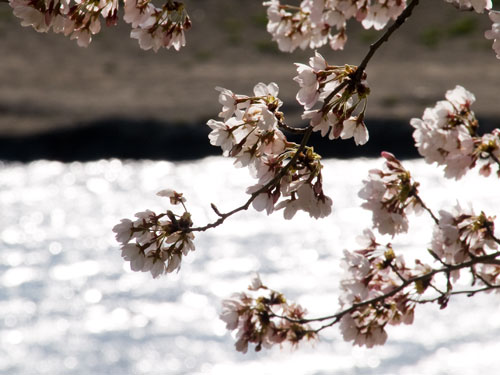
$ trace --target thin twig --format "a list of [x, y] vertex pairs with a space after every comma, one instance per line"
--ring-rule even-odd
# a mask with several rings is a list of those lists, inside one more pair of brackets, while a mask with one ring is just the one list
[[499, 159], [496, 155], [495, 156], [493, 152], [489, 152], [489, 157], [491, 157], [498, 165], [500, 168], [500, 161]]
[[312, 132], [312, 127], [308, 127], [306, 132], [303, 137], [301, 143], [295, 153], [286, 166], [282, 168], [278, 174], [270, 181], [261, 188], [255, 192], [251, 194], [251, 197], [242, 205], [226, 213], [217, 213], [220, 218], [214, 222], [213, 222], [202, 227], [191, 228], [188, 230], [192, 232], [197, 231], [205, 231], [211, 228], [217, 227], [223, 223], [227, 218], [240, 211], [247, 210], [252, 202], [256, 199], [258, 195], [266, 191], [270, 188], [274, 186], [285, 176], [289, 169], [293, 167], [298, 159], [299, 155], [305, 148]]
[[352, 82], [348, 80], [345, 80], [338, 86], [325, 98], [323, 106], [321, 109], [321, 111], [325, 110], [325, 109], [329, 104], [329, 103], [335, 95], [341, 91], [344, 88]]
[[[294, 156], [286, 166], [281, 170], [279, 174], [259, 190], [253, 193], [246, 203], [226, 213], [217, 213], [219, 219], [202, 227], [191, 228], [190, 231], [205, 231], [208, 229], [216, 227], [223, 223], [227, 218], [238, 212], [248, 209], [250, 205], [257, 197], [260, 194], [276, 184], [288, 171], [295, 163], [298, 157], [299, 153], [303, 151], [307, 143], [312, 132], [312, 127], [300, 128], [294, 128], [280, 122], [279, 126], [284, 128], [288, 131], [304, 135], [297, 151]], [[384, 42], [388, 40], [392, 33], [400, 27], [411, 14], [413, 9], [418, 4], [419, 0], [413, 0], [399, 16], [378, 41], [371, 45], [367, 54], [362, 61], [353, 77], [354, 82], [360, 82], [362, 74], [371, 58]], [[325, 99], [323, 109], [329, 102], [332, 98], [349, 84], [353, 82], [349, 80], [345, 80], [330, 93]]]
[[420, 197], [419, 195], [415, 194], [414, 196], [422, 207], [429, 213], [435, 223], [435, 224], [439, 226], [439, 220], [434, 214], [431, 209], [427, 207], [427, 206]]
[[278, 121], [278, 127], [282, 128], [281, 129], [294, 134], [305, 134], [305, 133], [310, 126], [302, 128], [298, 128], [292, 127], [281, 121]]
[[403, 283], [407, 282], [407, 279], [401, 275], [401, 274], [398, 269], [394, 266], [395, 265], [391, 263], [390, 266], [393, 271], [399, 278]]
[[395, 21], [379, 39], [375, 43], [371, 44], [369, 50], [367, 54], [359, 65], [354, 76], [355, 81], [359, 82], [361, 79], [363, 73], [372, 57], [384, 42], [387, 42], [389, 38], [397, 29], [401, 27], [404, 23], [411, 15], [413, 10], [418, 4], [420, 0], [413, 0], [397, 18]]
[[[333, 319], [334, 321], [327, 324], [319, 329], [320, 330], [330, 326], [336, 323], [345, 315], [369, 305], [374, 305], [381, 301], [382, 301], [395, 295], [403, 290], [407, 287], [417, 282], [432, 278], [434, 275], [442, 273], [449, 273], [456, 270], [470, 267], [476, 264], [490, 264], [500, 256], [500, 252], [496, 252], [494, 253], [478, 257], [466, 262], [449, 266], [443, 268], [435, 269], [425, 274], [408, 279], [404, 282], [389, 292], [379, 296], [358, 303], [354, 303], [348, 308], [332, 315], [317, 318], [301, 319], [293, 319], [282, 316], [274, 316], [296, 323], [304, 323], [319, 322]], [[448, 294], [463, 294], [463, 292], [458, 293], [452, 292]], [[477, 292], [487, 290], [487, 288], [482, 288]], [[495, 288], [500, 288], [500, 286], [495, 285]]]
[[369, 62], [374, 55], [384, 42], [388, 41], [389, 37], [399, 28], [403, 25], [407, 18], [411, 16], [413, 10], [418, 4], [420, 0], [413, 0], [398, 17], [395, 21], [375, 43], [371, 44], [369, 50], [351, 77], [351, 80], [345, 80], [333, 91], [325, 98], [322, 110], [324, 110], [336, 94], [349, 84], [354, 85], [362, 81], [363, 74]]
[[[500, 289], [500, 285], [490, 285], [492, 286], [487, 286], [482, 288], [470, 290], [465, 290], [455, 291], [448, 293], [449, 296], [454, 295], [458, 295], [465, 294], [468, 296], [466, 297], [471, 297], [478, 293], [489, 291], [493, 289]], [[441, 297], [430, 298], [432, 299], [418, 300], [414, 300], [412, 301], [421, 304], [429, 303], [433, 303], [437, 301], [442, 297], [440, 296]]]

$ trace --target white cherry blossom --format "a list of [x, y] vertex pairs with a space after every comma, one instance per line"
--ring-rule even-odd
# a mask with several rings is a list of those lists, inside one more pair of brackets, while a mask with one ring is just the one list
[[491, 9], [492, 5], [492, 1], [490, 0], [444, 0], [446, 1], [453, 4], [458, 7], [462, 9], [473, 9], [477, 12], [482, 14], [484, 10]]
[[476, 163], [473, 155], [474, 149], [474, 140], [471, 133], [476, 125], [474, 114], [470, 109], [470, 105], [475, 101], [474, 95], [458, 85], [454, 90], [450, 90], [446, 92], [447, 101], [440, 101], [432, 108], [427, 108], [424, 112], [422, 119], [413, 119], [409, 122], [415, 129], [413, 135], [419, 152], [429, 164], [435, 162], [439, 165], [445, 165], [445, 177], [459, 179]]
[[369, 139], [369, 135], [366, 126], [363, 121], [356, 117], [351, 117], [343, 122], [343, 129], [341, 135], [342, 139], [354, 138], [355, 144], [358, 145], [362, 145], [366, 143]]
[[485, 37], [488, 39], [493, 40], [493, 48], [496, 53], [496, 57], [500, 60], [500, 12], [498, 11], [490, 11], [489, 16], [492, 22], [493, 22], [492, 27], [492, 29], [485, 32]]

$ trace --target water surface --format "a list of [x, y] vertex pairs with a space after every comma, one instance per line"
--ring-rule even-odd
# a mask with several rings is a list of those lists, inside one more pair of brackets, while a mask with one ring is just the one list
[[[433, 305], [417, 308], [416, 321], [412, 326], [390, 327], [387, 345], [369, 350], [344, 343], [336, 327], [324, 332], [321, 341], [312, 346], [306, 344], [294, 351], [284, 348], [243, 355], [233, 349], [234, 342], [218, 318], [221, 300], [246, 288], [253, 273], [257, 270], [266, 284], [307, 307], [312, 316], [335, 312], [338, 307], [339, 262], [344, 248], [356, 249], [355, 237], [370, 225], [370, 214], [359, 208], [358, 190], [369, 169], [382, 167], [381, 159], [327, 160], [324, 168], [325, 190], [334, 200], [334, 213], [326, 219], [316, 221], [300, 213], [293, 221], [285, 221], [278, 212], [270, 216], [250, 210], [230, 218], [222, 227], [196, 236], [196, 251], [185, 258], [180, 272], [154, 281], [149, 274], [133, 273], [122, 260], [111, 229], [119, 220], [147, 208], [159, 211], [169, 207], [168, 200], [155, 196], [156, 191], [169, 187], [184, 193], [196, 226], [215, 219], [209, 204], [214, 201], [222, 212], [246, 201], [244, 190], [253, 182], [245, 170], [234, 169], [228, 159], [208, 158], [199, 161], [182, 163], [108, 160], [67, 163], [38, 161], [27, 164], [2, 164], [0, 170], [0, 366], [1, 374], [276, 374], [497, 374], [500, 366], [500, 310], [499, 297], [494, 294], [454, 299], [443, 312]], [[422, 197], [433, 209], [450, 208], [459, 198], [472, 200], [477, 211], [484, 209], [490, 216], [500, 211], [500, 198], [497, 181], [476, 176], [474, 172], [457, 183], [442, 179], [439, 171], [419, 161], [404, 162], [421, 184]], [[410, 223], [411, 234], [391, 239], [396, 251], [430, 261], [424, 254], [433, 229], [431, 220], [423, 214]]]

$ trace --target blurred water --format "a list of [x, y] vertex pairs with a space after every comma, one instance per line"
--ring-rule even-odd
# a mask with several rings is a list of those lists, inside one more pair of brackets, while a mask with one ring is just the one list
[[[319, 222], [299, 213], [293, 221], [285, 222], [278, 213], [268, 217], [252, 210], [232, 217], [221, 227], [196, 237], [197, 250], [185, 259], [180, 273], [154, 280], [147, 274], [132, 273], [123, 262], [111, 229], [119, 220], [146, 208], [161, 210], [168, 207], [168, 200], [154, 196], [158, 190], [169, 187], [185, 193], [196, 226], [215, 219], [208, 204], [214, 201], [222, 212], [243, 203], [245, 187], [253, 183], [246, 171], [234, 169], [228, 159], [209, 158], [191, 163], [102, 161], [70, 164], [42, 161], [25, 164], [1, 164], [0, 172], [0, 374], [272, 374], [498, 374], [500, 342], [499, 298], [495, 294], [453, 300], [445, 311], [433, 306], [419, 307], [414, 326], [389, 328], [389, 340], [384, 347], [373, 349], [355, 348], [343, 341], [336, 327], [326, 332], [314, 347], [303, 345], [296, 351], [284, 348], [243, 355], [233, 349], [233, 340], [218, 317], [221, 299], [246, 288], [253, 272], [258, 271], [266, 284], [285, 293], [289, 299], [303, 303], [313, 316], [336, 311], [340, 271], [339, 260], [344, 248], [356, 249], [354, 238], [370, 225], [370, 214], [360, 208], [356, 194], [369, 169], [381, 167], [382, 161], [357, 159], [349, 161], [328, 160], [324, 163], [325, 190], [334, 200], [334, 215]], [[472, 198], [477, 210], [484, 209], [489, 215], [500, 211], [500, 199], [497, 182], [472, 175], [456, 183], [441, 179], [439, 171], [419, 161], [407, 161], [406, 165], [421, 183], [422, 196], [432, 208], [451, 207], [458, 198]], [[392, 239], [395, 249], [411, 255], [424, 254], [431, 234], [431, 221], [423, 215], [412, 222], [411, 234]]]

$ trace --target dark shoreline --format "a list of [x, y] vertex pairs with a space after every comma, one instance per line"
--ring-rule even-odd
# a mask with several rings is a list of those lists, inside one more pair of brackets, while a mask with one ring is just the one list
[[[0, 136], [0, 160], [9, 161], [28, 162], [41, 159], [69, 162], [76, 161], [89, 161], [107, 158], [165, 160], [174, 161], [193, 160], [212, 155], [220, 155], [220, 148], [209, 145], [208, 136], [210, 128], [201, 122], [197, 123], [177, 125], [148, 120], [136, 120], [113, 118], [80, 125], [27, 136]], [[406, 122], [395, 120], [367, 119], [366, 123], [370, 133], [370, 141], [361, 147], [355, 145], [352, 139], [330, 141], [314, 133], [309, 144], [324, 158], [378, 157], [381, 151], [393, 152], [399, 159], [419, 158], [412, 136], [413, 128]], [[483, 132], [488, 132], [500, 126], [500, 119], [480, 118], [479, 123]], [[288, 140], [299, 142], [301, 139], [287, 133]]]

